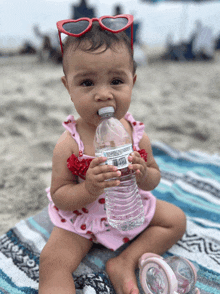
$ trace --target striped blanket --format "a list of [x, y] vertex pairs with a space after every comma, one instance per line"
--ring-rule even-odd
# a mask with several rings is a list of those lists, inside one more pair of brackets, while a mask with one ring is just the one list
[[[183, 237], [163, 257], [174, 255], [185, 257], [195, 263], [199, 266], [198, 278], [196, 286], [199, 288], [202, 294], [211, 293], [215, 294], [220, 293], [220, 157], [217, 155], [210, 155], [199, 152], [181, 152], [161, 143], [155, 143], [153, 146], [153, 152], [162, 174], [162, 179], [159, 185], [153, 192], [158, 199], [162, 199], [172, 203], [180, 207], [187, 214], [187, 230]], [[14, 227], [0, 237], [0, 294], [22, 294], [27, 293], [38, 294], [39, 268], [39, 255], [47, 240], [53, 227], [48, 215], [46, 207], [42, 212], [37, 215], [21, 221]], [[105, 271], [105, 261], [121, 252], [128, 244], [126, 244], [117, 251], [113, 252], [99, 245], [95, 245], [83, 260], [78, 268], [73, 274], [78, 293], [113, 293], [111, 285]], [[138, 270], [136, 273], [138, 278]]]

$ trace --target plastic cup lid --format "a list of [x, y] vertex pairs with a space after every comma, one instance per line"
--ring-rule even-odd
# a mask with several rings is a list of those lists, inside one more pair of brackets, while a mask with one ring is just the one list
[[111, 106], [109, 107], [105, 107], [98, 110], [98, 114], [101, 116], [107, 114], [113, 114], [115, 111], [113, 107]]

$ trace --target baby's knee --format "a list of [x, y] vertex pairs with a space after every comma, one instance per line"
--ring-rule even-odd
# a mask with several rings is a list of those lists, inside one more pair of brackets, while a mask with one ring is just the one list
[[186, 223], [187, 225], [186, 217], [185, 213], [178, 207], [175, 207], [175, 217], [173, 219], [173, 226], [174, 226], [177, 233], [181, 237], [183, 236], [186, 230]]

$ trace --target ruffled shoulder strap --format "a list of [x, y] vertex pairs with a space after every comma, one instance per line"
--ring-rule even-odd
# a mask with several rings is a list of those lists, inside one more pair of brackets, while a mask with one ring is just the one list
[[64, 121], [62, 125], [63, 125], [65, 129], [69, 131], [72, 136], [72, 137], [76, 142], [78, 145], [79, 149], [79, 153], [81, 153], [81, 155], [84, 151], [84, 146], [80, 138], [79, 134], [76, 129], [76, 119], [75, 121], [74, 116], [70, 115], [69, 115], [66, 120], [67, 121]]
[[133, 129], [133, 147], [135, 147], [137, 151], [138, 150], [140, 149], [139, 147], [139, 143], [142, 137], [143, 137], [144, 129], [145, 127], [143, 122], [136, 121], [130, 113], [126, 113], [125, 117], [124, 118], [132, 125]]

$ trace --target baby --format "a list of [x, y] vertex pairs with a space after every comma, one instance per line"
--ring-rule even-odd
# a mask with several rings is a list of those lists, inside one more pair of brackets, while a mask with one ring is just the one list
[[[161, 255], [174, 245], [184, 234], [186, 227], [186, 219], [182, 210], [172, 204], [156, 199], [151, 192], [160, 182], [160, 172], [153, 156], [149, 138], [145, 132], [143, 123], [136, 121], [128, 111], [131, 102], [132, 90], [137, 78], [131, 42], [123, 30], [116, 33], [104, 28], [96, 18], [89, 31], [76, 36], [68, 36], [63, 49], [63, 64], [64, 74], [62, 81], [67, 90], [79, 116], [76, 121], [71, 114], [63, 124], [66, 130], [59, 139], [53, 152], [52, 176], [51, 187], [48, 191], [50, 217], [55, 226], [48, 241], [43, 250], [40, 257], [40, 271], [39, 294], [61, 293], [72, 294], [76, 292], [72, 275], [94, 243], [99, 243], [112, 250], [116, 250], [125, 243], [135, 238], [120, 255], [107, 261], [106, 266], [106, 271], [117, 294], [139, 294], [135, 273], [139, 259], [144, 253], [151, 252]], [[97, 110], [107, 106], [114, 107], [116, 118], [120, 120], [131, 137], [134, 151], [129, 157], [129, 169], [134, 170], [145, 213], [145, 220], [143, 225], [130, 231], [121, 232], [109, 225], [106, 215], [104, 188], [120, 185], [120, 171], [114, 166], [101, 164], [107, 159], [103, 157], [96, 157], [93, 142], [96, 129], [101, 119]], [[71, 27], [71, 22], [67, 25]], [[78, 23], [73, 22], [73, 26]]]

